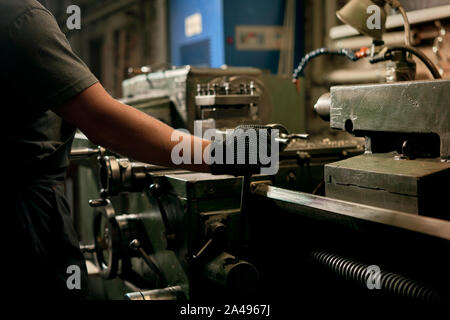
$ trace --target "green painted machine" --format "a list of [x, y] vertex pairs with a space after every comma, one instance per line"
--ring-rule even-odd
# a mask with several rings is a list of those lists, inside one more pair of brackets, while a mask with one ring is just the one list
[[[248, 228], [246, 221], [240, 222], [242, 179], [228, 176], [216, 176], [168, 169], [135, 162], [92, 145], [82, 134], [78, 134], [74, 144], [69, 182], [71, 186], [75, 221], [88, 262], [90, 273], [91, 299], [178, 299], [253, 296], [258, 292], [260, 276], [258, 269], [251, 261], [255, 258], [244, 249], [242, 230]], [[280, 79], [266, 75], [255, 69], [208, 69], [183, 68], [160, 73], [139, 76], [125, 82], [126, 102], [170, 124], [190, 128], [192, 124], [213, 119], [216, 127], [225, 130], [246, 121], [261, 123], [278, 120], [298, 132], [304, 131], [303, 96], [298, 94], [287, 79]], [[362, 153], [361, 140], [311, 142], [303, 141], [304, 135], [289, 135], [286, 127], [280, 126], [288, 141], [280, 163], [280, 173], [274, 177], [257, 176], [252, 178], [252, 183], [265, 182], [298, 190], [311, 192], [323, 185], [323, 167], [325, 163]]]
[[[237, 232], [239, 228], [240, 196], [242, 187], [240, 178], [187, 172], [167, 169], [117, 158], [112, 155], [106, 155], [104, 150], [85, 149], [85, 154], [95, 154], [98, 158], [101, 190], [100, 199], [90, 201], [90, 206], [94, 208], [93, 220], [89, 219], [93, 228], [93, 245], [83, 247], [86, 251], [93, 254], [93, 259], [97, 268], [96, 275], [105, 280], [121, 279], [124, 287], [115, 288], [119, 296], [108, 296], [108, 298], [117, 298], [126, 293], [127, 299], [188, 299], [193, 296], [205, 298], [212, 289], [219, 294], [228, 294], [232, 296], [247, 295], [255, 290], [259, 275], [257, 269], [250, 263], [238, 256], [240, 246]], [[266, 178], [262, 176], [253, 178], [257, 181]], [[78, 155], [82, 153], [83, 149], [78, 149]], [[107, 291], [109, 284], [105, 284]]]
[[[450, 245], [450, 226], [447, 202], [449, 165], [448, 160], [448, 81], [427, 81], [372, 85], [332, 87], [331, 93], [321, 98], [316, 107], [319, 114], [330, 120], [332, 128], [346, 131], [356, 136], [345, 140], [307, 139], [303, 134], [291, 134], [279, 124], [286, 141], [280, 156], [280, 169], [275, 176], [253, 176], [248, 190], [240, 177], [220, 176], [169, 169], [136, 162], [92, 145], [80, 133], [75, 141], [69, 182], [76, 226], [88, 261], [91, 299], [226, 301], [248, 299], [279, 299], [281, 294], [287, 303], [295, 303], [304, 296], [320, 301], [327, 299], [353, 301], [364, 299], [377, 303], [392, 299], [441, 302], [448, 300], [449, 263], [445, 257]], [[222, 80], [232, 76], [227, 72], [221, 79], [219, 69], [209, 76], [186, 72], [190, 100], [185, 105], [200, 112], [193, 121], [210, 121], [204, 114], [219, 111], [213, 119], [217, 130], [226, 129], [245, 114], [256, 114], [252, 108], [276, 110], [278, 98], [271, 95], [278, 90], [266, 89], [263, 78], [230, 83]], [[162, 101], [177, 110], [169, 94]], [[246, 203], [249, 212], [241, 213], [242, 203]], [[178, 87], [184, 87], [186, 82], [178, 83]]]

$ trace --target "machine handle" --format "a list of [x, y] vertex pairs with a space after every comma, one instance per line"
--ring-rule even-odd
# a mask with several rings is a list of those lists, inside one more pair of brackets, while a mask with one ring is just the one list
[[163, 275], [155, 260], [150, 256], [146, 253], [138, 239], [134, 239], [129, 245], [129, 247], [133, 250], [138, 252], [141, 257], [146, 263], [153, 272], [157, 275], [161, 282], [161, 287], [165, 287], [167, 284]]
[[94, 208], [106, 206], [108, 203], [106, 199], [100, 198], [102, 199], [89, 200], [89, 205]]
[[156, 201], [166, 230], [165, 235], [166, 233], [167, 245], [167, 249], [173, 248], [174, 241], [176, 240], [176, 236], [175, 232], [173, 232], [169, 219], [161, 200], [161, 188], [159, 184], [155, 183], [152, 183], [148, 189], [147, 189], [150, 194], [150, 195], [154, 197]]
[[208, 254], [212, 250], [221, 251], [224, 249], [228, 236], [228, 232], [227, 228], [224, 223], [216, 221], [211, 223], [207, 225], [208, 229], [208, 234], [209, 238], [200, 250], [196, 254], [192, 255], [192, 260], [195, 261]]
[[70, 153], [70, 156], [71, 160], [81, 159], [90, 158], [91, 156], [98, 155], [102, 156], [105, 152], [107, 150], [101, 147], [97, 147], [99, 148], [73, 148]]
[[94, 244], [90, 244], [92, 245], [80, 245], [80, 249], [82, 253], [94, 253], [96, 249]]

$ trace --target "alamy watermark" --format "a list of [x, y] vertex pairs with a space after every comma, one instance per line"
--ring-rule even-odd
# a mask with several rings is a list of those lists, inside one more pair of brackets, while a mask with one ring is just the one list
[[367, 14], [371, 14], [370, 15], [367, 20], [366, 24], [368, 29], [370, 30], [374, 30], [375, 29], [380, 30], [381, 28], [381, 9], [379, 6], [375, 5], [371, 5], [367, 7]]
[[66, 27], [67, 25], [68, 30], [80, 30], [81, 28], [81, 9], [79, 6], [75, 5], [70, 5], [69, 7], [68, 5], [66, 12], [69, 16], [66, 22]]
[[[272, 175], [278, 173], [279, 147], [279, 143], [276, 138], [278, 135], [278, 130], [274, 129], [258, 128], [243, 129], [227, 130], [224, 138], [223, 133], [219, 132], [215, 129], [208, 129], [204, 131], [199, 127], [195, 127], [194, 132], [194, 136], [201, 137], [205, 140], [215, 141], [214, 145], [203, 150], [202, 143], [200, 139], [195, 140], [193, 147], [191, 137], [189, 131], [184, 129], [175, 130], [172, 134], [171, 139], [174, 142], [178, 142], [172, 150], [171, 155], [172, 163], [176, 165], [187, 164], [200, 164], [205, 163], [209, 165], [214, 164], [241, 165], [261, 165], [261, 174]], [[222, 142], [233, 142], [232, 147], [227, 147], [226, 153], [224, 149], [226, 145]], [[214, 153], [210, 152], [212, 147], [214, 147]]]
[[370, 290], [377, 289], [381, 289], [381, 270], [379, 266], [375, 265], [372, 265], [367, 267], [366, 272], [368, 275], [368, 277], [366, 281], [367, 288]]
[[67, 288], [70, 290], [81, 290], [81, 268], [77, 265], [70, 265], [69, 267], [68, 265], [66, 272], [68, 275], [66, 282]]

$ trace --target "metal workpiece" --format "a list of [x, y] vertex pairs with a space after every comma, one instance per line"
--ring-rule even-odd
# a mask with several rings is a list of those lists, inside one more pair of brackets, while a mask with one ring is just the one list
[[262, 184], [258, 184], [252, 192], [260, 200], [265, 204], [270, 205], [272, 209], [310, 219], [335, 224], [358, 232], [370, 234], [382, 234], [387, 230], [394, 232], [407, 231], [401, 233], [404, 237], [406, 233], [412, 235], [422, 235], [446, 242], [447, 248], [450, 244], [450, 221], [441, 220], [439, 219], [414, 215], [398, 211], [391, 210], [350, 202], [308, 194], [300, 192], [291, 191]]
[[[413, 81], [382, 84], [336, 86], [331, 88], [331, 99], [330, 124], [331, 128], [345, 130], [359, 136], [367, 136], [372, 139], [369, 148], [376, 148], [400, 135], [400, 146], [405, 141], [404, 137], [410, 134], [413, 141], [416, 137], [434, 143], [436, 135], [440, 144], [438, 154], [442, 158], [450, 158], [450, 129], [448, 101], [450, 101], [450, 80], [433, 80], [431, 81]], [[387, 135], [387, 139], [378, 138], [379, 133]]]

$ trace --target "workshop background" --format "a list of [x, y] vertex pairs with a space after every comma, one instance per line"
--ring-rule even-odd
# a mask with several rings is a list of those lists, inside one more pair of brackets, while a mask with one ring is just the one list
[[[216, 68], [223, 65], [257, 67], [289, 78], [292, 70], [299, 62], [304, 53], [323, 46], [354, 49], [364, 46], [370, 46], [370, 38], [346, 33], [344, 29], [332, 29], [342, 24], [336, 17], [336, 11], [345, 4], [346, 0], [319, 0], [313, 1], [295, 0], [295, 12], [288, 11], [291, 17], [285, 17], [286, 0], [248, 0], [244, 1], [228, 0], [101, 0], [40, 0], [56, 17], [75, 51], [88, 65], [109, 93], [116, 98], [123, 97], [122, 82], [131, 75], [128, 69], [143, 66], [151, 66], [156, 69], [170, 66], [191, 65], [206, 66]], [[380, 65], [371, 66], [367, 61], [361, 61], [356, 69], [350, 62], [325, 57], [312, 62], [305, 80], [306, 104], [312, 107], [320, 95], [333, 84], [379, 82], [384, 76]], [[414, 43], [445, 70], [444, 78], [449, 78], [449, 28], [445, 11], [438, 9], [450, 2], [445, 0], [422, 0], [412, 1], [401, 1], [406, 10], [436, 9], [423, 18], [419, 18], [420, 23], [413, 24]], [[238, 29], [243, 26], [272, 27], [293, 27], [294, 31], [280, 62], [280, 44], [271, 43], [268, 48], [242, 48], [237, 37], [242, 36]], [[82, 30], [67, 30], [66, 23], [68, 16], [66, 9], [73, 4], [80, 6], [82, 14]], [[307, 114], [306, 129], [313, 133], [318, 133], [328, 128], [313, 112], [311, 108], [303, 108]], [[184, 29], [188, 18], [200, 13], [202, 30], [188, 36]], [[403, 38], [400, 25], [389, 28], [385, 38], [387, 43], [392, 45], [401, 43]], [[427, 77], [425, 67], [418, 63], [418, 79]]]
[[[222, 129], [253, 121], [262, 124], [279, 124], [287, 144], [281, 155], [280, 171], [273, 177], [252, 177], [251, 211], [242, 222], [242, 179], [174, 171], [135, 162], [92, 145], [81, 133], [77, 134], [66, 186], [75, 225], [88, 261], [92, 299], [133, 299], [226, 298], [228, 294], [246, 297], [263, 292], [271, 298], [281, 294], [295, 301], [295, 292], [305, 290], [319, 298], [340, 297], [390, 299], [397, 296], [427, 300], [441, 297], [434, 284], [448, 293], [447, 263], [443, 256], [449, 245], [448, 186], [449, 171], [448, 114], [449, 82], [433, 79], [428, 67], [414, 56], [417, 69], [414, 80], [426, 80], [410, 86], [393, 77], [388, 62], [372, 63], [367, 59], [352, 61], [341, 56], [325, 55], [311, 61], [297, 83], [293, 85], [292, 74], [306, 54], [318, 48], [355, 51], [372, 47], [372, 39], [340, 21], [336, 14], [350, 1], [336, 0], [40, 0], [53, 13], [76, 53], [84, 60], [111, 95], [177, 128], [193, 129], [200, 124]], [[435, 66], [443, 80], [450, 80], [450, 0], [400, 0], [411, 23], [411, 45], [422, 51]], [[383, 40], [387, 47], [404, 45], [405, 33], [401, 15], [386, 5], [388, 15]], [[367, 293], [365, 268], [373, 263], [390, 272], [381, 275], [387, 296]], [[81, 8], [81, 30], [67, 29], [67, 7], [75, 4]], [[240, 255], [243, 222], [251, 230], [247, 254]], [[320, 116], [317, 107], [322, 101], [329, 113]], [[142, 243], [134, 251], [127, 247], [132, 239]], [[236, 105], [245, 110], [229, 110]], [[217, 99], [211, 106], [210, 94]], [[440, 119], [439, 128], [432, 127]]]

